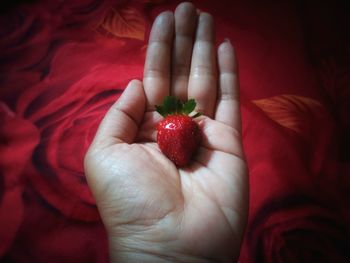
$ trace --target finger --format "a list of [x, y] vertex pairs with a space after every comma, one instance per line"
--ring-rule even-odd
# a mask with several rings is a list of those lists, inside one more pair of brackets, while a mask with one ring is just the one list
[[190, 76], [189, 80], [188, 95], [189, 98], [194, 98], [197, 102], [197, 110], [210, 117], [213, 116], [216, 98], [216, 66], [214, 40], [214, 28], [212, 16], [206, 13], [200, 13], [196, 35], [196, 39], [194, 45], [192, 57]]
[[163, 98], [169, 94], [170, 80], [170, 62], [174, 28], [174, 18], [172, 12], [162, 12], [156, 19], [154, 23], [150, 34], [144, 69], [144, 77], [143, 81], [147, 102], [147, 110], [154, 110], [154, 105], [162, 104]]
[[234, 51], [233, 47], [229, 41], [226, 41], [220, 45], [218, 49], [219, 80], [219, 91], [215, 119], [228, 125], [234, 128], [240, 132], [241, 130], [241, 119], [239, 97], [239, 83], [238, 78], [236, 57]]
[[132, 80], [116, 103], [112, 105], [106, 114], [99, 127], [94, 140], [95, 145], [99, 145], [103, 147], [122, 142], [128, 143], [132, 143], [137, 133], [139, 125], [144, 115], [146, 101], [144, 92], [141, 81], [136, 80]]
[[220, 122], [213, 120], [209, 118], [204, 117], [198, 121], [203, 134], [201, 145], [206, 148], [210, 150], [224, 152], [228, 154], [233, 155], [239, 158], [244, 159], [244, 154], [242, 144], [241, 135], [233, 128]]
[[174, 16], [175, 16], [175, 34], [173, 50], [172, 57], [172, 75], [171, 94], [183, 101], [187, 100], [187, 92], [191, 61], [192, 53], [193, 42], [197, 20], [197, 12], [193, 4], [189, 3], [182, 3], [176, 8]]

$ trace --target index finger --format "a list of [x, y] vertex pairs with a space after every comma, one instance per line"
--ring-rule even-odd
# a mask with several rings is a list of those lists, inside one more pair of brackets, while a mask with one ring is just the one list
[[172, 44], [174, 31], [174, 17], [172, 12], [162, 12], [156, 19], [154, 23], [150, 34], [145, 63], [143, 83], [147, 102], [147, 111], [154, 110], [154, 105], [161, 104], [163, 98], [169, 94], [170, 86], [170, 72], [171, 62], [170, 64]]

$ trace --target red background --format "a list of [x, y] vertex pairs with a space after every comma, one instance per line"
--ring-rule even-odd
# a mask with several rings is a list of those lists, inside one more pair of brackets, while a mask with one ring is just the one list
[[[0, 234], [0, 259], [4, 262], [108, 262], [107, 239], [94, 202], [85, 180], [82, 163], [83, 157], [101, 119], [108, 108], [119, 96], [130, 79], [141, 78], [149, 30], [156, 15], [163, 10], [174, 9], [180, 1], [144, 0], [79, 0], [65, 1], [34, 0], [10, 5], [2, 4], [0, 30]], [[240, 262], [350, 262], [349, 210], [350, 194], [350, 59], [349, 4], [341, 1], [299, 1], [278, 0], [222, 1], [193, 1], [199, 9], [213, 14], [217, 30], [217, 43], [228, 37], [236, 47], [239, 64], [241, 84], [244, 144], [250, 171], [250, 214]]]

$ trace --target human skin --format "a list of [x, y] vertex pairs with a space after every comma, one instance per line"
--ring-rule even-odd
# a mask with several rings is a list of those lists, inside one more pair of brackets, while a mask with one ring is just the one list
[[[108, 234], [111, 262], [232, 262], [237, 260], [246, 223], [248, 207], [248, 182], [247, 167], [242, 146], [237, 64], [234, 49], [229, 41], [224, 41], [216, 50], [213, 20], [209, 13], [199, 13], [191, 3], [181, 3], [174, 12], [163, 12], [155, 19], [150, 35], [145, 64], [143, 81], [132, 80], [119, 99], [107, 112], [85, 157], [84, 163], [86, 176]], [[189, 165], [183, 168], [178, 168], [161, 153], [156, 142], [156, 124], [162, 118], [155, 110], [154, 105], [160, 105], [166, 95], [172, 95], [184, 100], [194, 98], [197, 103], [197, 108], [203, 115], [196, 119], [202, 131], [203, 138], [198, 151]]]

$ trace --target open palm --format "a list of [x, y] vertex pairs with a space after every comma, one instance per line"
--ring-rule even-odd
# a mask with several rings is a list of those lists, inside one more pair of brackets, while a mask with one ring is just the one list
[[[95, 198], [110, 239], [110, 250], [112, 260], [135, 262], [180, 261], [184, 262], [221, 261], [231, 261], [238, 256], [240, 244], [245, 225], [248, 201], [247, 171], [242, 148], [238, 91], [238, 83], [234, 50], [227, 40], [215, 51], [213, 21], [208, 13], [198, 13], [191, 3], [184, 3], [179, 5], [174, 14], [166, 12], [159, 15], [153, 25], [148, 46], [143, 82], [135, 80], [131, 81], [119, 100], [110, 109], [102, 122], [85, 158], [85, 169], [87, 178]], [[154, 105], [160, 104], [166, 95], [172, 95], [184, 100], [194, 98], [197, 102], [197, 111], [203, 112], [203, 116], [197, 119], [203, 133], [203, 138], [199, 149], [188, 167], [178, 168], [160, 152], [156, 142], [156, 124], [162, 118], [155, 110]]]

